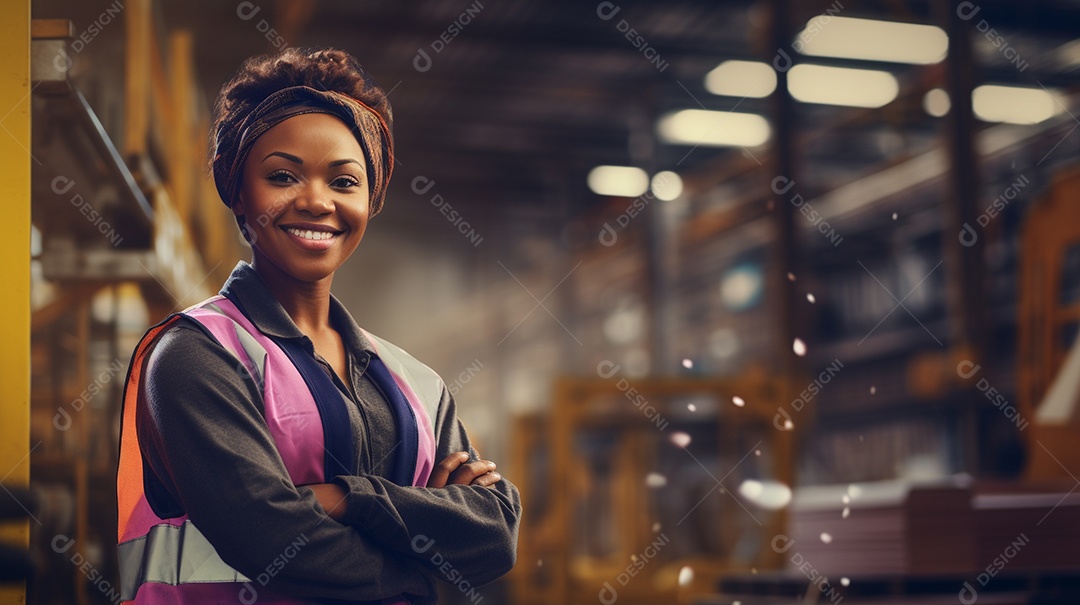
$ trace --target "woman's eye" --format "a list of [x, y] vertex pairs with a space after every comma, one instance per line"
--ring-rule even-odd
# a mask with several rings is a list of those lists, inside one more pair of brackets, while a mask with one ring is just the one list
[[272, 173], [267, 177], [270, 181], [278, 183], [292, 183], [297, 181], [289, 172], [283, 170], [279, 170]]
[[331, 182], [331, 186], [335, 188], [350, 188], [359, 185], [359, 181], [352, 177], [346, 176], [342, 176], [335, 179]]

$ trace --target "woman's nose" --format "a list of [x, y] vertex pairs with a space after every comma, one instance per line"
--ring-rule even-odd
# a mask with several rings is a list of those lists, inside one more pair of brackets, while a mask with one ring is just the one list
[[316, 216], [330, 213], [334, 208], [334, 204], [331, 198], [331, 192], [328, 187], [317, 182], [311, 179], [306, 185], [295, 200], [294, 205], [297, 210], [304, 211]]

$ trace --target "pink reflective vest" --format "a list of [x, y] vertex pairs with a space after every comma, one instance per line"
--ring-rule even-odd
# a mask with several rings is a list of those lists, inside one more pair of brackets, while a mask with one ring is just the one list
[[[249, 579], [226, 564], [186, 515], [162, 520], [154, 514], [144, 494], [143, 463], [136, 426], [136, 415], [143, 376], [149, 354], [156, 339], [178, 321], [182, 314], [175, 314], [147, 331], [133, 355], [124, 394], [119, 465], [117, 477], [119, 567], [121, 578], [121, 601], [141, 604], [264, 603], [301, 603], [305, 601], [254, 590]], [[297, 368], [278, 345], [258, 330], [229, 299], [217, 295], [182, 312], [205, 327], [221, 345], [231, 352], [262, 388], [265, 421], [294, 485], [325, 483], [323, 425], [315, 399]], [[418, 453], [412, 485], [425, 486], [434, 464], [435, 436], [433, 425], [442, 393], [442, 382], [436, 373], [397, 347], [365, 332], [416, 416]]]

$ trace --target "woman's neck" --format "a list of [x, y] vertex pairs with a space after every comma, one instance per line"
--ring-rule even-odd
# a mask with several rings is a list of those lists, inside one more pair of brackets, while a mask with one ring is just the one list
[[253, 255], [252, 266], [262, 279], [271, 293], [282, 306], [301, 332], [314, 339], [317, 335], [330, 328], [329, 309], [332, 275], [318, 282], [306, 282], [298, 280], [284, 272], [273, 263], [265, 259], [261, 259], [257, 255]]

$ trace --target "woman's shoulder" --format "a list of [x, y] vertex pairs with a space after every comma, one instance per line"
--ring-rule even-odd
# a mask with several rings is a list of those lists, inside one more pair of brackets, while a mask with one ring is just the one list
[[194, 369], [220, 358], [220, 353], [223, 348], [216, 340], [199, 322], [184, 314], [177, 314], [164, 329], [151, 340], [140, 345], [147, 348], [145, 354], [148, 358], [148, 372], [159, 371], [164, 367], [176, 372], [185, 369]]
[[419, 388], [424, 396], [437, 399], [441, 397], [445, 384], [437, 372], [402, 348], [385, 339], [362, 329], [363, 335], [373, 344], [376, 352], [390, 370], [406, 378], [414, 388]]

